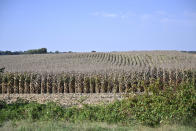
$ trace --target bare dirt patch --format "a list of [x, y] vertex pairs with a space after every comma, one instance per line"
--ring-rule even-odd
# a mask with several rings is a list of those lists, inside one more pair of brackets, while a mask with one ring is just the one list
[[24, 99], [30, 101], [35, 101], [39, 103], [46, 103], [50, 101], [58, 103], [64, 106], [72, 106], [76, 105], [81, 106], [83, 102], [83, 104], [95, 104], [106, 103], [110, 103], [116, 100], [122, 100], [125, 94], [117, 93], [118, 94], [110, 93], [87, 93], [89, 94], [81, 93], [75, 93], [63, 94], [57, 93], [59, 94], [1, 94], [0, 96], [0, 100], [4, 100], [8, 103], [10, 103], [14, 102], [18, 99]]

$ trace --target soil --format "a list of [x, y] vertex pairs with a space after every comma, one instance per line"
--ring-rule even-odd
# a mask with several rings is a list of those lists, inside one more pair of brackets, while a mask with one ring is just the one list
[[59, 94], [0, 94], [0, 100], [4, 100], [8, 103], [10, 103], [14, 102], [18, 99], [24, 99], [30, 101], [35, 101], [39, 103], [48, 103], [46, 102], [52, 101], [60, 104], [67, 107], [76, 105], [77, 106], [82, 106], [82, 104], [103, 104], [110, 103], [116, 100], [120, 100], [124, 98], [126, 94], [122, 93], [116, 93], [118, 94], [112, 93], [75, 93], [63, 94], [57, 93]]

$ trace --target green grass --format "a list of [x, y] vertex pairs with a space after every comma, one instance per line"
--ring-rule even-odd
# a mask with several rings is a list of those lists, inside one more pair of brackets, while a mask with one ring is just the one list
[[72, 123], [57, 121], [42, 121], [36, 122], [20, 121], [15, 122], [13, 121], [9, 121], [5, 123], [4, 123], [2, 127], [0, 127], [0, 131], [13, 131], [11, 130], [18, 131], [55, 131], [53, 130], [58, 131], [194, 131], [196, 128], [191, 127], [187, 126], [179, 125], [164, 125], [156, 128], [148, 127], [140, 125], [130, 126], [125, 126], [117, 124], [109, 124], [101, 122], [88, 122]]

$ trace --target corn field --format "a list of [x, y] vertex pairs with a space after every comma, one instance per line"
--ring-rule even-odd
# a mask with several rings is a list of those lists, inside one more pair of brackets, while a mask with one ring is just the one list
[[131, 52], [116, 52], [102, 53], [98, 52], [92, 53], [74, 53], [52, 54], [46, 54], [24, 55], [10, 55], [0, 56], [0, 67], [5, 67], [5, 71], [12, 72], [28, 72], [49, 73], [58, 74], [64, 72], [78, 72], [83, 73], [102, 72], [104, 75], [106, 71], [112, 73], [115, 72], [133, 72], [138, 71], [136, 72], [141, 72], [141, 70], [149, 70], [149, 68], [161, 68], [170, 70], [171, 69], [196, 69], [196, 56], [192, 54], [184, 53], [176, 51], [133, 51]]
[[0, 74], [0, 93], [4, 94], [8, 93], [17, 93], [21, 94], [26, 93], [33, 93], [37, 94], [48, 93], [125, 93], [132, 92], [132, 93], [148, 91], [152, 84], [158, 84], [159, 90], [164, 90], [165, 85], [169, 85], [176, 88], [179, 84], [189, 82], [196, 83], [196, 72], [191, 70], [185, 70], [187, 71], [179, 70], [165, 70], [154, 68], [150, 70], [145, 72], [134, 72], [136, 73], [129, 72], [123, 73], [117, 74], [119, 73], [106, 74], [108, 73], [102, 74], [94, 74], [72, 73], [50, 74], [28, 73], [4, 73]]
[[0, 93], [3, 94], [19, 93], [17, 94], [30, 93], [38, 94], [49, 93], [111, 93], [144, 92], [149, 91], [151, 86], [155, 84], [162, 90], [168, 85], [177, 88], [178, 84], [189, 82], [193, 83], [195, 86], [196, 80], [196, 55], [174, 51], [141, 51], [139, 52], [121, 52], [99, 53], [76, 53], [54, 54], [24, 55], [0, 56], [0, 67], [5, 67], [5, 73], [0, 73]]

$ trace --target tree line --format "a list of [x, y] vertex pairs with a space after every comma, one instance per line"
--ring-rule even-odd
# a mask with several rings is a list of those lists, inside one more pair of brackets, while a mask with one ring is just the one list
[[13, 51], [15, 52], [9, 51], [0, 51], [0, 55], [14, 55], [27, 54], [44, 54], [48, 53], [47, 50], [47, 48], [42, 48], [38, 49], [32, 49], [25, 51]]
[[196, 54], [196, 51], [182, 51], [180, 52], [189, 53]]

